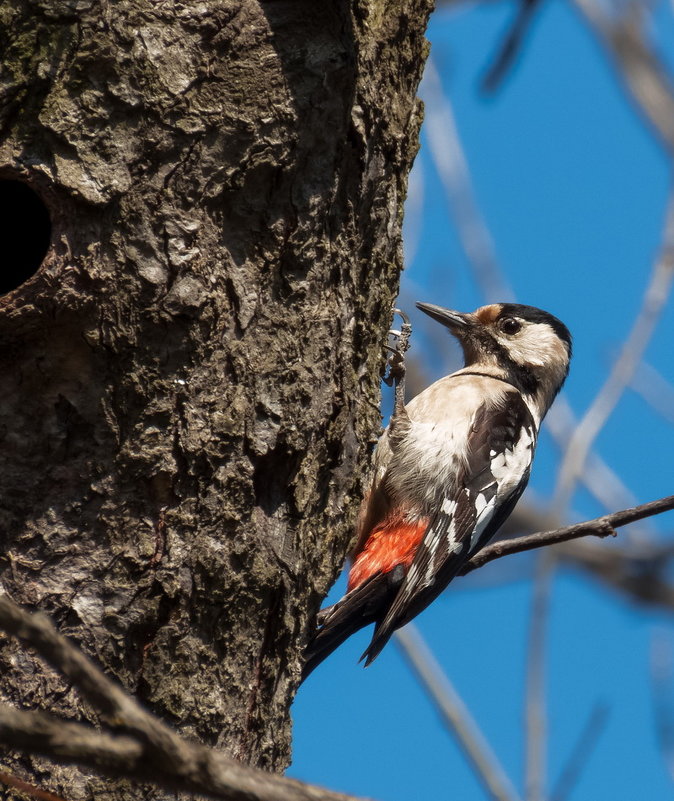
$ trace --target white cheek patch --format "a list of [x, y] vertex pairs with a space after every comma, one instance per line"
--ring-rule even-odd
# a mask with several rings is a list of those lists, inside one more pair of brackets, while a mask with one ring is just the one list
[[566, 347], [553, 330], [547, 323], [526, 323], [518, 335], [511, 337], [501, 337], [501, 341], [514, 361], [519, 364], [524, 364], [536, 367], [541, 367], [554, 363], [564, 363], [569, 359]]

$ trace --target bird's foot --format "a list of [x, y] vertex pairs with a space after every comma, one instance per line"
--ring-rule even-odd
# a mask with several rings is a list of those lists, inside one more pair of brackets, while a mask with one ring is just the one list
[[394, 348], [388, 345], [384, 346], [390, 353], [387, 361], [385, 374], [383, 379], [388, 386], [392, 386], [395, 383], [397, 387], [404, 381], [405, 375], [405, 353], [409, 348], [409, 341], [412, 330], [411, 324], [408, 316], [401, 309], [393, 308], [393, 314], [398, 314], [403, 321], [399, 329], [393, 329], [389, 330], [389, 336], [393, 337], [397, 340]]

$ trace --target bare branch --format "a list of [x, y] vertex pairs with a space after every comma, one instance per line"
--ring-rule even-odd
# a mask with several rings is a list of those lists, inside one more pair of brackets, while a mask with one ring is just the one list
[[517, 801], [519, 797], [499, 761], [444, 671], [439, 664], [414, 623], [408, 623], [405, 627], [395, 632], [395, 641], [416, 677], [439, 712], [448, 728], [456, 738], [464, 753], [490, 797], [497, 801]]
[[672, 554], [665, 549], [652, 546], [641, 550], [633, 546], [626, 548], [615, 547], [607, 548], [596, 545], [589, 541], [578, 541], [565, 543], [557, 547], [558, 556], [575, 567], [586, 571], [609, 586], [621, 592], [631, 600], [670, 611], [674, 611], [674, 586], [668, 578], [668, 568]]
[[352, 797], [252, 769], [236, 762], [222, 753], [182, 740], [177, 763], [170, 762], [171, 753], [159, 751], [131, 736], [100, 733], [88, 726], [65, 721], [40, 712], [19, 710], [4, 704], [0, 706], [0, 743], [12, 749], [45, 756], [61, 763], [85, 766], [105, 775], [147, 782], [184, 792], [194, 793], [228, 801], [250, 801], [260, 799], [267, 801], [356, 801]]
[[0, 782], [6, 786], [15, 789], [20, 793], [38, 799], [38, 801], [65, 801], [64, 798], [48, 791], [46, 791], [11, 774], [0, 770]]
[[[668, 611], [674, 609], [674, 585], [670, 580], [670, 564], [674, 556], [674, 545], [671, 541], [661, 542], [642, 537], [634, 539], [621, 535], [622, 545], [615, 544], [608, 548], [592, 539], [577, 539], [564, 542], [556, 546], [556, 556], [564, 562], [587, 572], [611, 588], [625, 595], [628, 600], [662, 608]], [[553, 528], [557, 522], [554, 517], [531, 503], [520, 503], [499, 533], [506, 539], [527, 535]]]
[[525, 712], [525, 734], [526, 740], [525, 757], [525, 796], [528, 801], [543, 801], [546, 795], [545, 791], [547, 759], [547, 723], [545, 701], [545, 644], [549, 605], [554, 569], [554, 561], [550, 556], [548, 551], [539, 555], [532, 602], [530, 631], [528, 647]]
[[460, 574], [464, 575], [500, 557], [541, 547], [561, 543], [591, 535], [600, 537], [615, 536], [615, 529], [636, 521], [674, 509], [674, 496], [670, 496], [638, 506], [554, 530], [496, 542], [483, 549], [466, 563]]
[[671, 638], [660, 631], [653, 636], [651, 650], [651, 679], [653, 696], [655, 727], [662, 755], [670, 778], [674, 781], [674, 717], [672, 703], [672, 685], [673, 667]]
[[512, 300], [514, 295], [497, 262], [493, 242], [488, 228], [479, 210], [462, 144], [458, 133], [451, 103], [443, 91], [440, 77], [432, 57], [427, 60], [421, 91], [427, 102], [426, 107], [425, 131], [431, 154], [449, 202], [462, 248], [482, 293], [489, 302]]
[[563, 512], [568, 506], [577, 478], [582, 472], [588, 454], [596, 438], [613, 411], [624, 391], [629, 385], [652, 335], [669, 296], [674, 278], [674, 194], [670, 197], [665, 223], [661, 251], [654, 268], [638, 314], [628, 338], [606, 381], [575, 431], [570, 441], [560, 469], [554, 505], [558, 512]]
[[251, 768], [237, 762], [224, 754], [183, 739], [157, 718], [139, 706], [135, 700], [105, 675], [70, 641], [58, 633], [49, 619], [43, 613], [29, 614], [4, 595], [0, 597], [0, 628], [32, 647], [52, 666], [73, 682], [74, 686], [121, 732], [113, 734], [102, 733], [79, 723], [68, 722], [42, 713], [18, 710], [6, 705], [0, 706], [0, 743], [9, 748], [29, 753], [37, 753], [60, 762], [74, 763], [109, 775], [144, 781], [184, 792], [195, 793], [229, 801], [355, 801], [351, 797]]
[[89, 726], [60, 719], [42, 712], [21, 710], [6, 704], [0, 704], [0, 743], [15, 750], [44, 755], [60, 762], [85, 764], [112, 776], [138, 776], [138, 765], [143, 763], [143, 746], [133, 737], [126, 735], [117, 736], [98, 732]]
[[665, 419], [669, 424], [674, 424], [674, 386], [668, 381], [663, 376], [654, 366], [642, 361], [639, 365], [630, 387], [637, 393], [652, 407], [654, 411]]
[[550, 801], [566, 801], [579, 778], [584, 767], [588, 762], [593, 750], [608, 719], [609, 707], [604, 703], [596, 703], [568, 759], [550, 796]]
[[[671, 562], [674, 557], [674, 545], [671, 541], [661, 542], [642, 537], [637, 538], [621, 535], [622, 545], [613, 544], [610, 549], [590, 538], [570, 540], [557, 545], [555, 549], [557, 558], [577, 569], [583, 570], [612, 589], [622, 594], [630, 601], [640, 603], [670, 611], [674, 609], [674, 583], [670, 582]], [[499, 532], [504, 540], [554, 528], [557, 519], [530, 503], [520, 503]], [[523, 577], [528, 568], [522, 567], [518, 570], [509, 566], [509, 570], [499, 573], [499, 579], [507, 581], [509, 575]]]
[[114, 722], [115, 726], [140, 735], [145, 739], [161, 748], [168, 748], [172, 742], [179, 746], [181, 739], [151, 714], [143, 709], [118, 685], [102, 673], [84, 653], [57, 631], [49, 618], [41, 612], [30, 614], [16, 604], [6, 595], [0, 595], [0, 629], [34, 648], [41, 657], [71, 681], [85, 698], [109, 721]]
[[621, 78], [640, 112], [655, 131], [670, 153], [674, 153], [674, 89], [663, 64], [645, 38], [641, 25], [645, 5], [634, 3], [620, 6], [628, 11], [619, 11], [619, 4], [612, 4], [613, 14], [610, 18], [603, 12], [601, 4], [593, 0], [575, 0], [575, 4], [597, 36], [601, 40], [612, 59]]
[[540, 0], [520, 0], [519, 7], [516, 12], [516, 16], [498, 49], [495, 58], [481, 82], [482, 91], [492, 92], [497, 89], [508, 72], [512, 67], [521, 50], [533, 16], [540, 4]]

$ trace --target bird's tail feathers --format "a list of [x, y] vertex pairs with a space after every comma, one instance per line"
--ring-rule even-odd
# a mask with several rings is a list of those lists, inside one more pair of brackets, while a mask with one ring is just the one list
[[369, 666], [384, 648], [396, 629], [390, 625], [384, 628], [379, 624], [375, 629], [371, 642], [361, 656], [359, 660], [364, 662], [364, 667]]
[[[386, 573], [376, 573], [362, 584], [352, 590], [335, 604], [321, 611], [318, 617], [318, 627], [306, 650], [302, 676], [302, 681], [326, 658], [350, 636], [365, 626], [376, 621], [398, 591], [404, 577], [405, 570], [402, 565]], [[367, 663], [372, 662], [373, 656]]]

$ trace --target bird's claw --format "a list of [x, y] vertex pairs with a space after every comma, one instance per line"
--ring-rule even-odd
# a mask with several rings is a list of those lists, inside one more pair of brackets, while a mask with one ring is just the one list
[[402, 318], [402, 324], [400, 330], [394, 329], [389, 330], [389, 336], [395, 337], [397, 341], [395, 347], [388, 345], [383, 346], [390, 354], [387, 360], [386, 371], [383, 379], [388, 386], [392, 386], [394, 382], [399, 383], [404, 379], [405, 373], [405, 359], [404, 354], [409, 348], [409, 340], [412, 330], [409, 318], [401, 309], [393, 308], [393, 314], [397, 314]]

